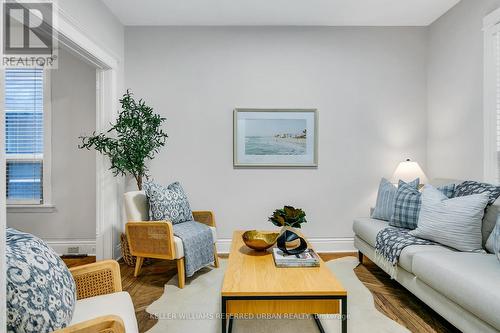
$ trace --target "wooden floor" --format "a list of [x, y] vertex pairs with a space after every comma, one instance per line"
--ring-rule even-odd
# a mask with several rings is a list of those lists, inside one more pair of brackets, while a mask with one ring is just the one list
[[[388, 317], [406, 327], [411, 331], [417, 333], [431, 333], [460, 332], [421, 301], [393, 280], [377, 266], [365, 257], [363, 265], [359, 265], [355, 270], [356, 275], [373, 294], [376, 308]], [[145, 332], [157, 323], [144, 309], [163, 294], [165, 283], [177, 274], [175, 262], [163, 261], [156, 261], [151, 264], [143, 267], [139, 278], [133, 278], [133, 269], [122, 262], [120, 264], [124, 290], [130, 293], [134, 304], [140, 332]], [[96, 261], [94, 257], [84, 257], [82, 258], [63, 258], [67, 265], [71, 267]], [[327, 261], [351, 255], [355, 257], [356, 253], [337, 253], [335, 254], [321, 254], [322, 259]]]

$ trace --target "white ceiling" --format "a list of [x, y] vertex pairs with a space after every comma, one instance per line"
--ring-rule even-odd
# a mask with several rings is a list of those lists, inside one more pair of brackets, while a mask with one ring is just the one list
[[102, 0], [120, 20], [125, 25], [251, 25], [299, 25], [322, 26], [426, 26], [430, 24], [461, 0]]

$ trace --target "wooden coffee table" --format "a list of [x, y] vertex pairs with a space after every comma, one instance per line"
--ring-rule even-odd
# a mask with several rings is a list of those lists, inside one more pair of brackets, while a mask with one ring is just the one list
[[276, 268], [270, 248], [267, 252], [257, 252], [248, 248], [243, 242], [242, 237], [243, 231], [235, 231], [233, 235], [231, 250], [221, 292], [222, 306], [222, 333], [231, 332], [233, 323], [233, 317], [243, 317], [251, 315], [295, 315], [312, 314], [320, 332], [324, 331], [317, 314], [341, 314], [342, 333], [347, 333], [347, 292], [321, 259], [320, 267], [306, 268]]

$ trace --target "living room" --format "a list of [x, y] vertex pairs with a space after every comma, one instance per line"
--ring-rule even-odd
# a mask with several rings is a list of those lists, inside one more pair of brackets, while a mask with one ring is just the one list
[[[391, 0], [239, 1], [217, 0], [209, 5], [203, 1], [61, 0], [34, 6], [32, 1], [4, 2], [6, 38], [4, 42], [2, 89], [4, 127], [1, 175], [6, 181], [0, 202], [3, 238], [0, 244], [2, 267], [0, 317], [7, 332], [226, 332], [317, 331], [324, 332], [499, 332], [500, 224], [497, 220], [500, 190], [499, 145], [500, 0]], [[20, 66], [25, 54], [39, 54], [21, 42], [34, 34], [42, 44], [50, 40], [50, 62]], [[63, 284], [44, 288], [36, 274], [61, 277]], [[28, 123], [9, 122], [9, 117], [24, 113], [32, 117]], [[15, 107], [28, 99], [31, 105], [20, 111]], [[31, 83], [39, 82], [38, 71], [43, 72], [42, 88]], [[29, 19], [45, 21], [50, 24], [30, 24]], [[42, 272], [38, 259], [51, 268]], [[16, 145], [33, 145], [24, 152]], [[20, 281], [23, 273], [33, 279]], [[30, 141], [18, 133], [28, 132]], [[10, 48], [16, 38], [22, 41]]]

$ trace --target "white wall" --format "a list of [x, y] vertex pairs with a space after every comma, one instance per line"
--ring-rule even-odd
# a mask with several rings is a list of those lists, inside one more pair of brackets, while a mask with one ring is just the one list
[[[207, 28], [129, 27], [125, 34], [126, 85], [139, 97], [143, 98], [167, 119], [168, 144], [151, 165], [151, 174], [160, 182], [182, 181], [194, 209], [211, 209], [216, 212], [220, 238], [228, 239], [235, 229], [272, 228], [267, 219], [274, 209], [289, 203], [306, 209], [309, 221], [303, 230], [309, 237], [335, 239], [352, 237], [352, 220], [354, 216], [366, 215], [375, 198], [377, 186], [381, 175], [390, 176], [399, 161], [408, 156], [426, 165], [426, 28], [315, 28], [277, 27], [247, 28], [243, 27]], [[317, 108], [319, 112], [319, 169], [232, 169], [232, 111], [235, 107], [290, 108]], [[331, 241], [328, 249], [347, 249], [345, 245]]]
[[78, 149], [79, 136], [85, 133], [90, 134], [95, 130], [96, 118], [95, 110], [96, 98], [95, 86], [96, 78], [95, 69], [86, 63], [65, 51], [60, 50], [58, 70], [51, 70], [52, 121], [52, 202], [55, 206], [55, 212], [49, 213], [8, 213], [7, 218], [8, 226], [34, 234], [50, 242], [83, 241], [95, 243], [96, 229], [95, 222], [96, 210], [95, 197], [96, 185], [95, 152]]
[[500, 6], [500, 0], [463, 0], [429, 27], [428, 82], [428, 172], [431, 177], [440, 177], [460, 179], [474, 179], [481, 180], [483, 175], [483, 42], [482, 21], [484, 16]]

